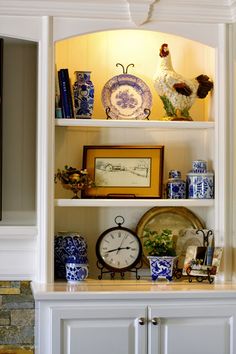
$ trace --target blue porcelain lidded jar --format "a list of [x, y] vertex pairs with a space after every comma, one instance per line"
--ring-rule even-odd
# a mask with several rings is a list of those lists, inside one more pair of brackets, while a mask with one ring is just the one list
[[177, 170], [171, 170], [169, 173], [169, 178], [166, 186], [167, 194], [167, 199], [185, 199], [186, 197], [186, 182], [181, 179], [181, 172]]
[[75, 117], [78, 118], [91, 118], [93, 112], [94, 100], [94, 86], [90, 78], [90, 76], [91, 72], [87, 71], [75, 71], [76, 79], [76, 80], [73, 86], [74, 99], [75, 113]]
[[187, 190], [188, 198], [191, 199], [213, 199], [214, 197], [214, 174], [211, 172], [201, 173], [197, 173], [191, 172], [187, 174]]
[[203, 160], [194, 160], [192, 163], [192, 169], [187, 175], [186, 184], [187, 182], [187, 198], [192, 199], [213, 199], [214, 197], [214, 173], [209, 171], [208, 170], [208, 166], [207, 161]]

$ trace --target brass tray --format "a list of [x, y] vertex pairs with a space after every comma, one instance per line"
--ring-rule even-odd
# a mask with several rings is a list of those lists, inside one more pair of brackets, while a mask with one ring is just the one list
[[[140, 239], [143, 246], [143, 232], [145, 228], [149, 228], [152, 230], [159, 231], [164, 229], [168, 229], [172, 230], [173, 234], [175, 247], [179, 236], [183, 234], [185, 229], [204, 229], [205, 227], [204, 223], [191, 211], [184, 207], [154, 207], [146, 212], [141, 218], [138, 223], [136, 228], [136, 232]], [[144, 262], [148, 265], [147, 253], [146, 255], [145, 250], [143, 247]]]

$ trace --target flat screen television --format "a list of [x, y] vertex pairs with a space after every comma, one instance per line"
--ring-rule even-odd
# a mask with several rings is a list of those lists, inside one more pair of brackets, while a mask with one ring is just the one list
[[3, 117], [2, 119], [3, 109], [2, 99], [3, 95], [3, 48], [4, 42], [2, 38], [0, 38], [0, 220], [2, 220], [2, 123]]

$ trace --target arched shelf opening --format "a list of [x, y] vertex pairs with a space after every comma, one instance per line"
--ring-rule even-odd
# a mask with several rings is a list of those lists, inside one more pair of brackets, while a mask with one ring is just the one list
[[[168, 43], [171, 53], [174, 70], [185, 77], [190, 79], [202, 74], [208, 75], [215, 83], [218, 79], [216, 40], [215, 35], [204, 44], [198, 40], [194, 40], [178, 35], [146, 28], [145, 30], [129, 29], [110, 30], [78, 35], [55, 41], [55, 57], [56, 71], [64, 68], [68, 68], [71, 83], [71, 91], [75, 79], [74, 72], [79, 70], [84, 71], [91, 71], [91, 76], [95, 89], [95, 99], [92, 119], [87, 122], [73, 119], [70, 125], [70, 118], [63, 124], [59, 124], [64, 119], [57, 119], [55, 138], [55, 171], [67, 165], [80, 168], [82, 164], [84, 145], [164, 145], [165, 149], [163, 176], [163, 189], [164, 191], [169, 169], [175, 169], [180, 170], [184, 179], [191, 168], [192, 161], [199, 158], [207, 160], [209, 169], [214, 170], [216, 179], [215, 200], [208, 205], [185, 201], [185, 205], [197, 215], [203, 221], [207, 228], [215, 230], [217, 243], [222, 245], [222, 234], [219, 225], [223, 220], [215, 218], [218, 214], [219, 186], [219, 173], [217, 169], [219, 162], [219, 153], [215, 146], [218, 118], [215, 103], [217, 99], [214, 91], [204, 100], [197, 99], [190, 111], [193, 122], [192, 128], [186, 130], [186, 122], [182, 125], [175, 124], [164, 127], [161, 123], [155, 126], [155, 122], [160, 122], [164, 114], [163, 105], [154, 87], [154, 79], [157, 69], [160, 64], [159, 52], [160, 46], [164, 43]], [[110, 226], [116, 213], [124, 213], [128, 227], [134, 228], [140, 217], [154, 202], [145, 204], [141, 201], [130, 207], [123, 207], [111, 201], [108, 208], [103, 208], [103, 201], [79, 201], [72, 206], [70, 202], [70, 191], [63, 189], [60, 184], [55, 184], [55, 232], [72, 229], [83, 233], [88, 240], [89, 248], [89, 255], [92, 275], [96, 274], [96, 257], [94, 253], [94, 243], [98, 236], [105, 228]], [[152, 94], [153, 103], [149, 122], [142, 127], [141, 122], [132, 126], [132, 122], [127, 124], [115, 121], [108, 124], [99, 123], [100, 119], [106, 122], [105, 110], [102, 104], [101, 93], [106, 82], [114, 76], [121, 74], [120, 67], [116, 67], [116, 63], [122, 63], [125, 67], [131, 63], [135, 66], [130, 68], [129, 73], [141, 78], [148, 86]], [[163, 200], [158, 200], [157, 205], [169, 205], [164, 193]], [[174, 206], [179, 206], [180, 203], [172, 201]]]
[[[72, 84], [74, 80], [74, 72], [78, 70], [88, 70], [92, 72], [91, 76], [95, 87], [94, 119], [106, 117], [101, 100], [101, 92], [103, 87], [110, 78], [123, 72], [120, 67], [116, 67], [116, 63], [122, 63], [125, 67], [132, 62], [135, 66], [129, 69], [129, 73], [135, 75], [143, 80], [147, 84], [151, 91], [153, 98], [152, 112], [150, 116], [150, 120], [157, 119], [163, 116], [163, 105], [153, 85], [155, 76], [157, 69], [160, 64], [159, 50], [162, 43], [168, 43], [172, 57], [172, 61], [175, 71], [187, 78], [191, 79], [201, 74], [207, 74], [215, 82], [216, 63], [215, 52], [215, 48], [209, 46], [195, 41], [171, 34], [153, 31], [128, 29], [126, 30], [120, 30], [104, 31], [86, 34], [55, 42], [55, 61], [57, 70], [64, 68], [68, 68]], [[190, 113], [194, 120], [201, 121], [214, 121], [214, 112], [211, 94], [206, 99], [202, 100], [198, 99], [193, 106]]]

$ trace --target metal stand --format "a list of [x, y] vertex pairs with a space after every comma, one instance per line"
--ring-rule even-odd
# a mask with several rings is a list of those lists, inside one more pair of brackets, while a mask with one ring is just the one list
[[196, 234], [202, 233], [203, 239], [203, 245], [204, 247], [208, 247], [209, 245], [209, 236], [213, 236], [213, 232], [212, 230], [208, 230], [206, 234], [205, 234], [204, 230], [200, 229], [198, 230], [197, 230]]
[[116, 274], [116, 273], [120, 274], [121, 279], [124, 279], [125, 277], [125, 273], [129, 272], [131, 273], [135, 273], [135, 277], [137, 281], [138, 280], [140, 279], [140, 275], [138, 275], [138, 270], [142, 267], [143, 263], [141, 260], [139, 264], [137, 264], [139, 265], [130, 270], [126, 270], [118, 272], [117, 271], [105, 270], [106, 268], [97, 261], [97, 266], [100, 271], [100, 276], [99, 274], [98, 278], [100, 281], [103, 277], [103, 274], [110, 274], [111, 279], [114, 279]]
[[[147, 108], [145, 108], [144, 111], [144, 120], [149, 120], [149, 117], [151, 113], [151, 110]], [[110, 107], [106, 107], [105, 111], [106, 113], [107, 119], [113, 119], [110, 115], [110, 111], [111, 111]], [[135, 120], [138, 120], [136, 117]], [[118, 117], [117, 119], [119, 119]]]
[[190, 283], [192, 282], [192, 278], [197, 278], [195, 279], [199, 282], [203, 282], [204, 280], [208, 280], [208, 281], [210, 284], [214, 282], [214, 277], [211, 276], [212, 272], [212, 267], [207, 268], [207, 275], [199, 276], [199, 275], [197, 276], [191, 275], [192, 268], [190, 267], [189, 266], [186, 270], [187, 276], [188, 274], [189, 279], [188, 279]]

